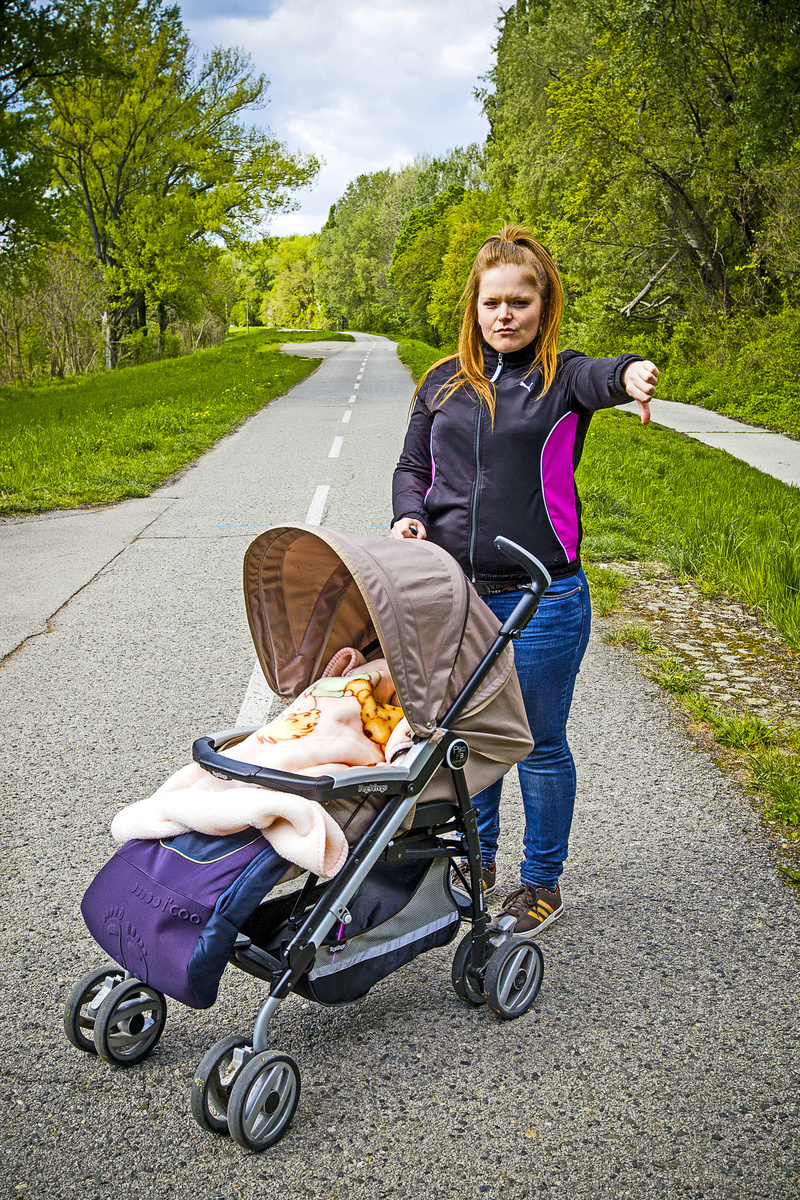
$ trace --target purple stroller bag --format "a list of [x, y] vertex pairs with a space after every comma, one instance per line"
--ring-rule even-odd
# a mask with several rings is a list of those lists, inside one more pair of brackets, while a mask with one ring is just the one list
[[220, 838], [192, 832], [163, 840], [132, 840], [123, 845], [99, 872], [85, 893], [80, 909], [89, 930], [102, 948], [131, 975], [192, 1008], [207, 1008], [215, 1002], [220, 980], [241, 925], [281, 877], [289, 865], [254, 828]]

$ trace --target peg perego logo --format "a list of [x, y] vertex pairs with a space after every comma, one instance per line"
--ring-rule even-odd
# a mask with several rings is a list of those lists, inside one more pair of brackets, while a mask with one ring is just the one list
[[386, 793], [389, 789], [389, 784], [362, 784], [358, 786], [358, 793], [360, 794], [381, 793], [379, 794]]
[[178, 904], [172, 897], [160, 897], [138, 884], [130, 888], [131, 893], [156, 909], [160, 909], [167, 914], [189, 922], [193, 924], [201, 924], [201, 917]]

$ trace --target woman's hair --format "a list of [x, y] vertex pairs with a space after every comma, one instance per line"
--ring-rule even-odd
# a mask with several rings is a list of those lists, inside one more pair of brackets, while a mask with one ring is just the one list
[[485, 378], [481, 329], [478, 321], [477, 306], [482, 276], [489, 269], [510, 264], [521, 267], [542, 301], [542, 317], [536, 340], [538, 344], [529, 373], [540, 366], [543, 376], [543, 385], [539, 397], [549, 389], [555, 374], [558, 337], [563, 310], [563, 291], [559, 274], [550, 254], [525, 227], [505, 224], [498, 233], [484, 241], [475, 258], [461, 298], [462, 316], [457, 355], [446, 356], [432, 365], [423, 377], [415, 392], [415, 397], [428, 374], [444, 363], [459, 359], [458, 371], [435, 393], [434, 401], [441, 405], [462, 385], [469, 384], [488, 410], [493, 423], [496, 397], [493, 384]]

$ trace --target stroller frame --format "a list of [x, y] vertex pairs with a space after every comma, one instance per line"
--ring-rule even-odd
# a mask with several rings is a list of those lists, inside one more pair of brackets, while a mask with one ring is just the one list
[[[228, 962], [269, 985], [269, 993], [255, 1020], [252, 1038], [225, 1037], [208, 1051], [195, 1072], [191, 1104], [196, 1121], [209, 1132], [228, 1133], [244, 1148], [262, 1152], [282, 1137], [292, 1120], [300, 1097], [300, 1071], [290, 1055], [268, 1051], [269, 1024], [286, 996], [302, 987], [327, 936], [338, 922], [341, 931], [351, 922], [350, 904], [379, 860], [395, 862], [431, 859], [466, 859], [468, 880], [454, 862], [467, 894], [454, 893], [459, 910], [453, 922], [468, 918], [471, 924], [453, 958], [452, 983], [457, 995], [475, 1007], [486, 1004], [502, 1019], [516, 1018], [529, 1009], [540, 989], [544, 959], [538, 944], [512, 934], [515, 919], [508, 914], [491, 925], [484, 898], [478, 826], [464, 770], [470, 755], [469, 744], [452, 728], [510, 641], [518, 637], [534, 614], [552, 579], [536, 558], [514, 542], [498, 536], [494, 544], [530, 576], [521, 599], [429, 739], [417, 740], [399, 765], [311, 777], [240, 762], [220, 752], [242, 740], [252, 729], [233, 729], [196, 739], [192, 758], [214, 777], [296, 794], [320, 802], [380, 794], [387, 802], [352, 849], [339, 873], [325, 885], [310, 873], [300, 890], [283, 899], [295, 902], [278, 944], [265, 949], [242, 931], [236, 937]], [[118, 1065], [131, 1065], [151, 1053], [163, 1029], [167, 1006], [162, 994], [115, 967], [96, 971], [79, 982], [66, 1004], [65, 1030], [72, 1043], [87, 1052], [95, 1049]], [[449, 770], [456, 799], [424, 801], [424, 792], [435, 773], [443, 767]], [[115, 1037], [132, 1052], [104, 1052]], [[410, 829], [401, 829], [417, 804]]]

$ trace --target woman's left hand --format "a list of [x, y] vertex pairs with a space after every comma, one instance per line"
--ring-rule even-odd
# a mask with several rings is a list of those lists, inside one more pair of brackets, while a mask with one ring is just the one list
[[658, 368], [649, 360], [631, 362], [623, 372], [622, 378], [626, 391], [638, 403], [642, 424], [646, 425], [650, 420], [650, 409], [649, 404], [654, 394], [656, 382], [659, 375]]

